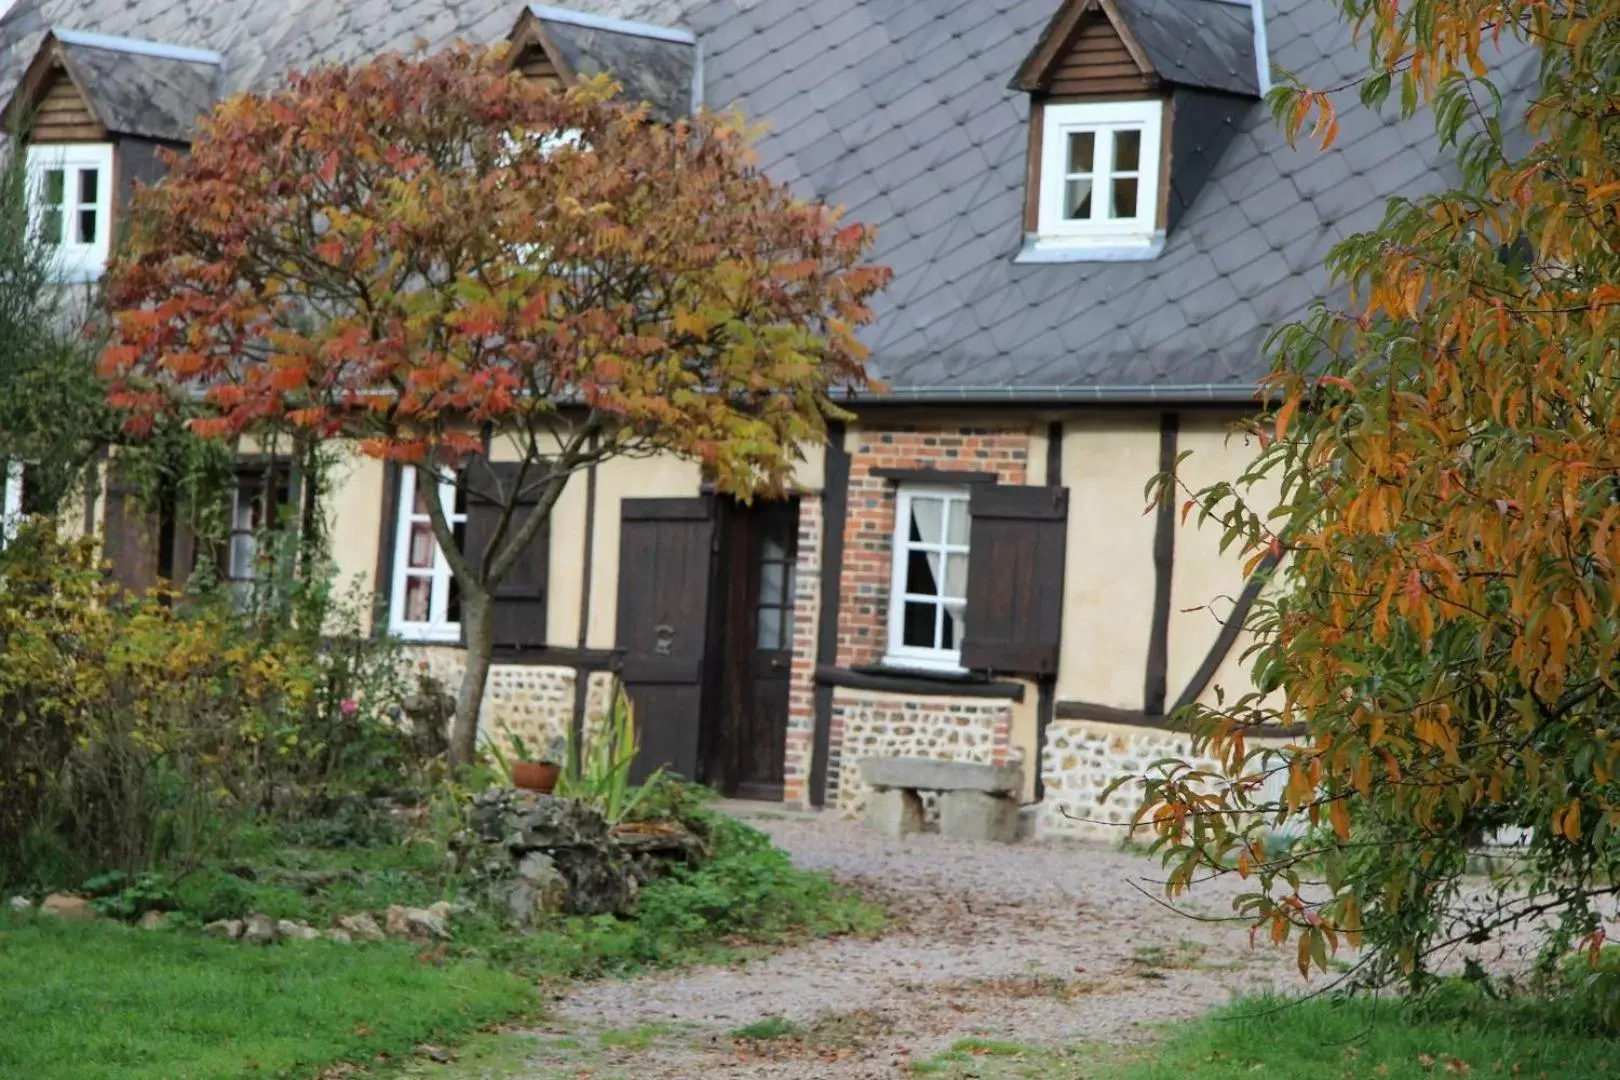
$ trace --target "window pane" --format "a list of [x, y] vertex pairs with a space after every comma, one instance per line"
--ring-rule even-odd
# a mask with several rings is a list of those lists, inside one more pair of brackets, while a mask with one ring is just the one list
[[446, 610], [446, 622], [450, 624], [459, 624], [461, 620], [461, 601], [459, 584], [453, 576], [448, 579], [448, 590]]
[[783, 636], [783, 613], [781, 609], [768, 607], [758, 610], [758, 624], [757, 647], [762, 650], [778, 650], [782, 648]]
[[911, 536], [913, 540], [937, 545], [943, 541], [943, 524], [944, 500], [930, 497], [914, 497], [911, 501]]
[[905, 606], [902, 637], [904, 646], [928, 648], [936, 647], [935, 635], [936, 623], [936, 605], [924, 602], [907, 602]]
[[422, 474], [416, 474], [415, 478], [411, 514], [425, 516], [429, 513], [426, 499], [426, 492], [429, 482]]
[[944, 593], [950, 596], [965, 597], [966, 593], [968, 566], [968, 554], [952, 554], [947, 557], [946, 579]]
[[949, 530], [948, 543], [955, 545], [967, 545], [969, 541], [969, 527], [970, 523], [969, 506], [967, 500], [957, 500], [950, 503], [949, 520]]
[[784, 563], [767, 561], [761, 565], [761, 600], [765, 603], [780, 603], [784, 598], [784, 590], [786, 575], [786, 569]]
[[1137, 216], [1138, 187], [1139, 181], [1135, 178], [1115, 178], [1113, 182], [1113, 206], [1111, 216], [1115, 218], [1133, 218]]
[[1070, 180], [1066, 182], [1065, 206], [1064, 215], [1069, 220], [1082, 220], [1091, 218], [1091, 196], [1092, 180], [1087, 179]]
[[50, 245], [59, 245], [62, 241], [64, 215], [60, 209], [47, 209], [42, 216], [41, 229], [43, 242]]
[[943, 634], [940, 647], [944, 649], [957, 649], [960, 643], [964, 610], [963, 605], [946, 605], [943, 623]]
[[465, 515], [467, 511], [468, 499], [468, 492], [466, 484], [462, 482], [454, 484], [453, 507], [453, 513], [457, 515]]
[[406, 578], [406, 583], [402, 617], [404, 621], [416, 623], [426, 623], [430, 617], [432, 578], [424, 576], [411, 576]]
[[256, 538], [250, 533], [234, 533], [230, 540], [229, 558], [226, 577], [233, 580], [246, 580], [251, 578], [256, 557]]
[[1095, 132], [1073, 132], [1068, 135], [1068, 156], [1067, 173], [1088, 173], [1093, 172]]
[[425, 569], [433, 567], [435, 548], [435, 542], [430, 524], [424, 522], [412, 523], [408, 549], [407, 566], [411, 568]]
[[933, 553], [912, 550], [908, 553], [907, 566], [907, 579], [905, 583], [905, 591], [912, 594], [931, 595], [939, 595], [941, 591], [935, 570], [939, 556]]
[[97, 212], [94, 208], [79, 209], [76, 216], [77, 226], [75, 242], [79, 244], [92, 244], [96, 241], [97, 229]]
[[42, 197], [45, 204], [51, 206], [61, 206], [65, 198], [65, 171], [60, 169], [51, 169], [44, 173], [43, 193]]
[[80, 203], [93, 203], [97, 201], [99, 171], [95, 169], [80, 169], [78, 173], [79, 181], [78, 190]]
[[762, 558], [779, 562], [786, 560], [786, 551], [782, 544], [775, 538], [766, 538], [763, 542]]
[[1124, 130], [1113, 133], [1113, 171], [1118, 172], [1136, 172], [1140, 167], [1141, 130]]

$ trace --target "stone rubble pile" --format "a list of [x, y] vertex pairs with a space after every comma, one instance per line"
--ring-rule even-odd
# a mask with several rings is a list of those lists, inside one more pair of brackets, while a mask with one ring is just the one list
[[512, 789], [496, 789], [474, 797], [470, 833], [457, 838], [458, 853], [495, 908], [506, 911], [512, 925], [526, 930], [554, 915], [632, 914], [640, 888], [679, 862], [696, 862], [708, 854], [702, 840], [678, 825], [628, 825], [612, 830], [597, 808], [575, 799], [537, 795]]

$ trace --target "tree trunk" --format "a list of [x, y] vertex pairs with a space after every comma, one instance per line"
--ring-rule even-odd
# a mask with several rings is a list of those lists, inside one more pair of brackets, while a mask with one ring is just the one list
[[450, 740], [450, 760], [452, 765], [463, 766], [472, 763], [476, 756], [479, 730], [479, 717], [490, 667], [493, 642], [493, 604], [491, 596], [483, 590], [469, 589], [463, 582], [461, 621], [465, 638], [465, 672], [459, 692]]

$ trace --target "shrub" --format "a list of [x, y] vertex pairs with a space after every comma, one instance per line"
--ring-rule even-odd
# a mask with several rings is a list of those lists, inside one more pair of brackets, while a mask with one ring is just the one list
[[132, 876], [169, 860], [184, 869], [225, 846], [239, 823], [279, 805], [300, 805], [309, 792], [368, 791], [404, 783], [417, 763], [397, 720], [400, 696], [393, 654], [385, 647], [370, 647], [351, 632], [334, 640], [324, 633], [332, 623], [351, 630], [356, 616], [332, 605], [323, 579], [301, 583], [293, 618], [239, 610], [225, 593], [122, 595], [101, 576], [92, 544], [61, 542], [47, 524], [25, 528], [0, 561], [0, 881], [73, 886], [90, 874], [116, 869]]

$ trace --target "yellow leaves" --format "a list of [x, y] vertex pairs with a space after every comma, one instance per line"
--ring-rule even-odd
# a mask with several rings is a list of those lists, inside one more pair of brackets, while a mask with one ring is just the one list
[[1350, 838], [1350, 817], [1346, 798], [1342, 796], [1331, 801], [1329, 805], [1329, 818], [1335, 834], [1340, 841], [1348, 842]]
[[1582, 805], [1579, 800], [1573, 800], [1556, 820], [1558, 833], [1571, 843], [1576, 843], [1580, 840], [1582, 826], [1581, 817]]

